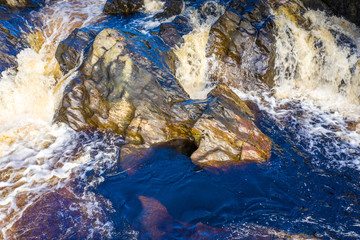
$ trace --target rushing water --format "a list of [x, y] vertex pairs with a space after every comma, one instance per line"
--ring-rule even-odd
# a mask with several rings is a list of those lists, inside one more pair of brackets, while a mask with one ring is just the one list
[[[243, 89], [232, 89], [244, 100], [251, 100], [259, 107], [257, 126], [273, 141], [272, 158], [265, 164], [247, 164], [224, 171], [216, 169], [203, 169], [193, 164], [190, 158], [167, 148], [154, 148], [145, 160], [125, 170], [116, 164], [123, 141], [122, 136], [106, 132], [94, 131], [76, 132], [64, 124], [53, 123], [54, 114], [62, 97], [63, 89], [76, 73], [76, 68], [63, 77], [55, 57], [56, 46], [76, 28], [90, 26], [94, 29], [117, 25], [147, 35], [161, 23], [174, 19], [150, 20], [154, 14], [163, 10], [163, 1], [146, 0], [144, 9], [131, 20], [109, 18], [101, 13], [106, 0], [76, 1], [59, 0], [30, 13], [29, 18], [40, 23], [30, 26], [31, 31], [24, 34], [28, 37], [31, 47], [20, 52], [17, 56], [18, 68], [4, 71], [0, 81], [0, 238], [5, 239], [171, 239], [258, 239], [287, 238], [290, 234], [299, 239], [306, 237], [332, 239], [360, 239], [360, 233], [360, 134], [359, 125], [360, 32], [358, 28], [342, 19], [316, 11], [307, 11], [303, 17], [308, 24], [299, 24], [295, 4], [293, 14], [281, 8], [273, 11], [276, 30], [275, 88], [266, 92], [247, 92]], [[184, 37], [184, 43], [173, 50], [178, 59], [175, 76], [193, 99], [204, 98], [214, 86], [210, 79], [210, 59], [206, 58], [206, 46], [211, 26], [225, 10], [222, 1], [208, 1], [203, 7], [210, 4], [216, 8], [215, 14], [204, 18], [196, 4], [181, 13], [189, 19], [193, 30]]]

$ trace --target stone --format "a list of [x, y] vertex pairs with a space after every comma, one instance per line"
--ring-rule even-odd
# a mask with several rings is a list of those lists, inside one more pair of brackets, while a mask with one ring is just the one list
[[168, 18], [181, 14], [182, 10], [184, 6], [184, 2], [181, 0], [167, 0], [165, 3], [164, 8], [162, 12], [158, 13], [153, 17], [157, 18]]
[[187, 18], [182, 16], [177, 16], [172, 22], [168, 23], [164, 23], [160, 24], [158, 34], [158, 36], [162, 38], [164, 42], [170, 46], [170, 47], [179, 46], [184, 42], [183, 36], [187, 34], [191, 31], [191, 27], [189, 26], [189, 22]]
[[274, 86], [274, 69], [275, 49], [274, 45], [275, 41], [273, 30], [273, 23], [270, 17], [269, 6], [261, 1], [257, 2], [233, 1], [225, 13], [215, 22], [210, 31], [207, 54], [208, 58], [212, 56], [216, 59], [210, 62], [213, 77], [219, 81], [233, 87], [240, 88], [247, 90], [253, 90], [270, 87]]
[[61, 42], [60, 42], [56, 51], [55, 56], [60, 65], [60, 67], [63, 73], [66, 73], [77, 65], [78, 65], [82, 55], [86, 56], [92, 42], [95, 38], [96, 35], [94, 31], [83, 28], [81, 29], [76, 29], [72, 32], [68, 38]]
[[191, 156], [192, 161], [196, 164], [202, 166], [225, 167], [239, 164], [250, 161], [254, 161], [258, 162], [267, 161], [271, 155], [271, 140], [257, 128], [253, 121], [253, 114], [244, 102], [224, 84], [219, 84], [215, 89], [211, 91], [209, 95], [214, 99], [212, 101], [199, 119], [195, 124], [192, 130], [193, 135], [198, 146], [198, 148]]
[[104, 12], [108, 14], [116, 15], [120, 14], [126, 16], [133, 14], [140, 10], [143, 6], [144, 3], [143, 0], [107, 0], [107, 1], [104, 7]]

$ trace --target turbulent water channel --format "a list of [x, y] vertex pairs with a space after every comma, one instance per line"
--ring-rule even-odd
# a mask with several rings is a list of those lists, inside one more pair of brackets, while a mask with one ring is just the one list
[[[253, 36], [245, 40], [234, 40], [236, 46], [224, 41], [210, 54], [209, 46], [225, 27], [231, 29], [237, 20], [227, 11], [234, 1], [181, 1], [181, 11], [172, 16], [155, 17], [159, 14], [166, 14], [168, 1], [144, 0], [144, 6], [134, 15], [125, 16], [104, 14], [105, 0], [59, 0], [46, 2], [45, 6], [24, 10], [11, 10], [11, 17], [1, 17], [1, 24], [10, 28], [9, 32], [19, 32], [19, 37], [28, 44], [16, 54], [15, 65], [4, 70], [0, 78], [0, 239], [360, 239], [360, 28], [340, 17], [318, 10], [306, 9], [299, 1], [279, 7], [268, 0], [268, 14], [259, 21], [252, 9], [258, 6], [245, 8], [242, 19], [249, 19], [257, 33], [241, 32]], [[128, 133], [128, 129], [137, 128], [132, 123], [123, 128], [116, 118], [136, 118], [140, 107], [125, 103], [123, 99], [132, 99], [137, 89], [128, 90], [118, 82], [101, 85], [104, 77], [91, 73], [99, 79], [82, 80], [89, 75], [87, 68], [91, 62], [93, 69], [105, 69], [108, 76], [116, 75], [120, 81], [138, 81], [139, 76], [149, 82], [147, 73], [139, 68], [133, 57], [144, 53], [151, 63], [138, 57], [140, 63], [160, 79], [175, 79], [187, 99], [181, 108], [202, 108], [211, 94], [218, 84], [226, 84], [254, 113], [254, 123], [271, 141], [271, 155], [263, 162], [248, 162], [224, 168], [213, 165], [206, 167], [193, 161], [195, 155], [185, 154], [171, 143], [154, 145], [123, 162], [119, 161], [131, 149], [127, 144], [137, 137]], [[78, 29], [95, 35], [90, 45], [81, 50], [75, 66], [65, 72], [56, 56], [58, 46]], [[272, 85], [247, 83], [260, 76], [265, 69], [260, 63], [272, 52]], [[264, 54], [259, 51], [262, 27], [271, 21], [273, 34], [271, 42], [273, 49]], [[81, 118], [77, 111], [102, 116], [85, 122], [91, 127], [75, 127], [71, 119]], [[118, 29], [122, 34], [107, 33], [106, 37], [117, 39], [106, 42], [100, 50], [94, 50], [101, 40], [99, 32], [107, 28]], [[166, 26], [181, 33], [168, 41], [159, 39]], [[81, 95], [83, 88], [71, 95], [71, 88], [81, 82], [90, 93]], [[67, 104], [73, 106], [66, 123], [60, 116]], [[107, 100], [108, 116], [104, 117], [97, 106]], [[100, 92], [107, 87], [112, 90], [95, 100], [94, 85]], [[112, 64], [106, 65], [107, 58], [125, 64], [119, 71]], [[157, 130], [144, 116], [140, 121], [149, 122], [143, 129], [149, 128], [156, 136]], [[231, 20], [218, 27], [219, 19], [227, 14]], [[199, 148], [195, 138], [191, 143], [184, 141], [190, 148]], [[158, 80], [172, 94], [169, 82]], [[136, 39], [123, 45], [119, 43], [122, 38]], [[89, 97], [88, 104], [73, 103]], [[238, 1], [246, 6], [258, 1]], [[116, 120], [107, 125], [102, 120], [107, 118]], [[236, 51], [244, 53], [241, 57], [231, 55]], [[152, 97], [153, 85], [146, 83]], [[93, 64], [99, 59], [105, 59], [100, 65]], [[140, 141], [147, 143], [147, 136], [142, 136]], [[162, 52], [172, 53], [160, 59]], [[229, 126], [236, 127], [237, 122], [228, 122]], [[116, 95], [115, 89], [123, 89], [122, 93]], [[173, 65], [166, 63], [170, 59], [175, 59]], [[236, 36], [232, 29], [227, 36]], [[12, 23], [11, 18], [23, 19]], [[143, 90], [138, 95], [150, 94]], [[140, 74], [132, 77], [136, 69]], [[21, 30], [11, 29], [11, 24]], [[173, 105], [181, 101], [175, 98]], [[158, 118], [165, 122], [169, 118]], [[114, 124], [122, 127], [111, 128]]]

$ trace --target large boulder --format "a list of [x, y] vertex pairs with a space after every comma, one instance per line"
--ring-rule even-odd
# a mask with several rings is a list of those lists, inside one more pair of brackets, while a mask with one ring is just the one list
[[144, 1], [142, 0], [107, 0], [107, 1], [104, 7], [104, 12], [110, 14], [115, 15], [120, 14], [126, 16], [136, 13], [139, 9], [143, 7]]
[[212, 63], [214, 71], [212, 73], [215, 79], [232, 87], [254, 90], [260, 87], [273, 86], [275, 49], [274, 44], [275, 41], [273, 33], [273, 23], [270, 17], [270, 8], [266, 1], [233, 1], [225, 13], [215, 22], [210, 31], [207, 56], [213, 56], [214, 59]]

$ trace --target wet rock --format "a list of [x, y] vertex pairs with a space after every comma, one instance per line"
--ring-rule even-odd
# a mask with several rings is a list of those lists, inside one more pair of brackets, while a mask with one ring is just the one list
[[60, 65], [61, 71], [65, 73], [74, 68], [78, 64], [81, 57], [83, 55], [85, 56], [89, 49], [92, 42], [95, 38], [96, 35], [95, 32], [84, 28], [80, 29], [76, 29], [71, 33], [69, 37], [60, 43], [57, 48], [55, 56]]
[[188, 19], [182, 16], [178, 16], [170, 23], [164, 23], [160, 24], [158, 35], [162, 38], [165, 43], [172, 47], [181, 45], [184, 41], [182, 37], [191, 31], [191, 26], [190, 28]]
[[0, 0], [0, 4], [5, 4], [7, 7], [12, 8], [36, 8], [42, 6], [44, 6], [46, 2], [45, 0]]
[[274, 60], [275, 54], [273, 28], [273, 24], [270, 18], [269, 8], [266, 3], [260, 1], [256, 2], [235, 1], [230, 4], [230, 8], [222, 15], [212, 27], [210, 31], [207, 56], [215, 56], [215, 61], [212, 61], [214, 78], [230, 86], [252, 90], [267, 86], [272, 87], [274, 83]]
[[[16, 55], [22, 50], [27, 47], [29, 47], [29, 43], [27, 39], [22, 35], [22, 31], [26, 31], [25, 19], [19, 17], [15, 14], [11, 13], [11, 11], [5, 6], [0, 6], [0, 73], [5, 70], [9, 68], [17, 66], [16, 59]], [[21, 25], [24, 29], [19, 29]]]
[[[172, 131], [183, 123], [172, 123], [171, 105], [177, 102], [187, 100], [188, 96], [176, 80], [169, 72], [169, 68], [166, 63], [167, 53], [157, 47], [163, 43], [158, 37], [148, 38], [133, 35], [127, 32], [110, 29], [105, 29], [95, 39], [89, 54], [77, 78], [69, 84], [64, 96], [57, 120], [66, 122], [75, 129], [87, 128], [91, 126], [102, 129], [108, 129], [118, 133], [126, 135], [126, 139], [129, 143], [147, 146], [180, 138], [187, 133], [180, 131], [176, 132]], [[154, 60], [152, 56], [158, 56], [158, 61]]]
[[266, 136], [254, 125], [252, 113], [244, 102], [224, 84], [220, 84], [209, 94], [213, 99], [207, 109], [195, 124], [192, 130], [195, 139], [198, 145], [198, 149], [191, 156], [192, 161], [196, 164], [204, 166], [213, 166], [218, 167], [235, 165], [250, 161], [255, 161], [259, 162], [268, 160], [270, 158], [271, 140]]
[[167, 18], [181, 14], [182, 10], [184, 6], [184, 2], [181, 0], [167, 0], [165, 3], [163, 11], [155, 15], [155, 18]]
[[120, 14], [126, 16], [136, 13], [140, 8], [142, 8], [144, 3], [143, 0], [107, 0], [107, 1], [104, 7], [104, 12], [110, 14], [115, 15]]

